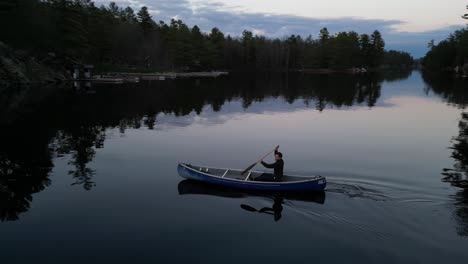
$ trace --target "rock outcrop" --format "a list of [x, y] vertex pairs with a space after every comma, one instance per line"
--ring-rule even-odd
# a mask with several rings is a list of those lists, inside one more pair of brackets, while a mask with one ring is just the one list
[[49, 82], [56, 82], [70, 79], [70, 73], [68, 72], [64, 63], [52, 53], [47, 54], [39, 57], [32, 56], [29, 52], [15, 50], [0, 41], [0, 88], [15, 85]]

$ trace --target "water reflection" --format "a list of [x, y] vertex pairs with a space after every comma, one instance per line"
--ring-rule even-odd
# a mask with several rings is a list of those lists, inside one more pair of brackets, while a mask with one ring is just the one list
[[459, 135], [453, 139], [452, 153], [451, 157], [454, 159], [455, 163], [452, 168], [444, 168], [442, 173], [444, 176], [442, 180], [450, 183], [455, 186], [462, 187], [468, 187], [468, 113], [461, 113], [461, 119], [459, 122]]
[[[285, 111], [281, 106], [301, 101], [307, 106], [322, 111], [331, 108], [349, 107], [358, 105], [374, 107], [380, 97], [382, 82], [407, 78], [411, 72], [402, 72], [394, 74], [370, 74], [357, 77], [348, 75], [313, 75], [289, 74], [234, 75], [213, 79], [186, 79], [118, 84], [96, 84], [88, 83], [16, 88], [16, 90], [0, 91], [0, 189], [1, 201], [0, 214], [2, 220], [16, 220], [20, 213], [27, 211], [32, 201], [32, 194], [42, 190], [51, 183], [48, 177], [56, 157], [62, 157], [69, 159], [68, 163], [71, 167], [69, 174], [74, 180], [72, 184], [87, 190], [92, 190], [97, 184], [95, 179], [97, 172], [90, 165], [99, 149], [104, 147], [107, 130], [117, 128], [122, 134], [128, 129], [138, 129], [143, 127], [151, 130], [156, 129], [162, 124], [158, 118], [159, 114], [172, 114], [175, 118], [169, 121], [174, 126], [188, 125], [181, 121], [179, 117], [200, 114], [208, 105], [215, 111], [240, 111], [223, 106], [232, 101], [241, 102], [242, 108], [247, 109], [254, 104], [280, 111]], [[282, 104], [258, 104], [266, 99], [283, 99]]]
[[468, 189], [464, 189], [459, 191], [454, 195], [455, 204], [454, 202], [455, 209], [454, 216], [454, 217], [457, 223], [456, 228], [458, 235], [463, 236], [468, 236]]
[[280, 192], [262, 191], [242, 190], [231, 188], [190, 180], [184, 180], [178, 183], [178, 191], [180, 195], [206, 195], [219, 197], [232, 198], [263, 197], [272, 200], [272, 207], [265, 207], [257, 209], [252, 206], [245, 204], [241, 204], [240, 207], [245, 210], [252, 212], [255, 212], [272, 215], [275, 222], [281, 219], [285, 200], [291, 200], [307, 202], [312, 202], [320, 204], [324, 204], [325, 200], [325, 192]]
[[[453, 197], [455, 210], [454, 217], [457, 223], [456, 227], [457, 233], [461, 236], [468, 236], [468, 147], [468, 112], [462, 112], [458, 126], [458, 135], [452, 139], [453, 146], [451, 146], [452, 152], [451, 156], [455, 162], [452, 168], [444, 168], [442, 171], [442, 181], [447, 182], [456, 187], [465, 188], [456, 193]], [[423, 73], [423, 78], [426, 83], [426, 87], [427, 91], [432, 91], [443, 98], [449, 104], [462, 109], [468, 107], [468, 81], [459, 78], [455, 78], [450, 74], [445, 74]]]
[[465, 108], [468, 104], [468, 81], [464, 79], [459, 78], [455, 78], [452, 74], [448, 73], [444, 73], [422, 72], [422, 76], [425, 83], [427, 92], [431, 91], [444, 99], [449, 104], [461, 108]]
[[258, 210], [251, 206], [244, 204], [240, 205], [242, 209], [252, 212], [256, 212], [261, 213], [273, 215], [275, 221], [281, 220], [283, 208], [282, 204], [284, 203], [284, 198], [281, 196], [275, 196], [273, 199], [273, 204], [271, 208], [267, 207], [264, 207]]
[[73, 166], [75, 170], [71, 170], [67, 173], [72, 176], [75, 181], [72, 185], [81, 185], [86, 190], [90, 190], [96, 184], [92, 179], [96, 171], [86, 165], [91, 162], [95, 156], [96, 152], [96, 149], [104, 147], [105, 135], [105, 128], [97, 126], [91, 127], [79, 126], [69, 130], [63, 130], [58, 132], [51, 145], [54, 152], [61, 156], [68, 154], [72, 155], [68, 164]]
[[[462, 112], [458, 127], [458, 135], [452, 139], [453, 144], [450, 148], [452, 149], [452, 154], [451, 156], [455, 162], [452, 168], [445, 168], [441, 171], [443, 176], [442, 181], [451, 183], [452, 185], [460, 187], [468, 187], [468, 112]], [[451, 74], [445, 73], [435, 73], [423, 72], [422, 76], [425, 83], [427, 92], [431, 91], [445, 99], [448, 104], [464, 109], [468, 104], [468, 81], [459, 78], [455, 78]]]
[[39, 192], [45, 189], [51, 182], [48, 176], [51, 170], [52, 165], [52, 154], [47, 144], [47, 135], [37, 133], [30, 135], [21, 131], [13, 131], [3, 130], [0, 140], [0, 221], [8, 221], [17, 220], [20, 214], [29, 210], [32, 200], [32, 194]]

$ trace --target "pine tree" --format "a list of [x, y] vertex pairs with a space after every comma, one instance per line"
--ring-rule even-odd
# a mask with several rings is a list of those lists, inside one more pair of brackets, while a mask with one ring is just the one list
[[77, 58], [81, 56], [88, 51], [88, 31], [85, 23], [87, 14], [85, 8], [78, 3], [66, 0], [59, 0], [56, 6], [58, 31], [59, 35], [58, 35], [60, 51], [65, 55]]
[[112, 17], [117, 19], [120, 18], [121, 14], [121, 12], [119, 8], [115, 2], [110, 2], [109, 5], [108, 10], [112, 16]]
[[121, 14], [121, 18], [122, 20], [127, 22], [134, 23], [138, 22], [137, 19], [136, 14], [135, 16], [134, 10], [130, 7], [126, 7], [126, 8], [122, 10]]
[[328, 30], [325, 26], [324, 28], [320, 30], [319, 39], [319, 40], [322, 45], [326, 44], [329, 39], [330, 39], [330, 35]]
[[146, 6], [143, 6], [137, 14], [137, 19], [139, 23], [145, 34], [146, 35], [153, 29], [155, 24], [153, 20], [152, 19], [151, 15], [150, 15]]
[[377, 30], [376, 29], [371, 36], [371, 41], [370, 39], [371, 47], [371, 66], [374, 67], [378, 67], [382, 62], [384, 54], [384, 50], [385, 44], [384, 40], [382, 38], [381, 33]]
[[368, 34], [362, 34], [360, 37], [359, 43], [361, 52], [361, 62], [360, 60], [361, 66], [368, 67], [371, 65], [371, 60], [372, 46], [370, 42], [370, 38]]
[[208, 36], [208, 39], [212, 47], [212, 62], [214, 67], [217, 68], [221, 68], [224, 57], [224, 43], [225, 39], [224, 35], [218, 28], [214, 27]]
[[243, 63], [248, 67], [254, 67], [254, 64], [256, 60], [256, 49], [255, 49], [253, 33], [250, 31], [244, 30], [242, 33], [241, 43], [243, 48]]
[[330, 66], [330, 54], [329, 49], [330, 35], [328, 30], [326, 27], [320, 30], [319, 39], [319, 67], [324, 68], [329, 68]]

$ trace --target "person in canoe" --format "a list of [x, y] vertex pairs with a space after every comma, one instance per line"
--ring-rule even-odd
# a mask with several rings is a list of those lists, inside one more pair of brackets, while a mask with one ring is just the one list
[[280, 146], [277, 146], [274, 152], [275, 162], [271, 164], [269, 164], [261, 160], [261, 163], [264, 167], [273, 169], [274, 170], [273, 175], [271, 174], [263, 174], [259, 176], [254, 179], [256, 181], [281, 181], [281, 179], [283, 175], [284, 161], [282, 158], [283, 157], [282, 153], [278, 151], [279, 147]]

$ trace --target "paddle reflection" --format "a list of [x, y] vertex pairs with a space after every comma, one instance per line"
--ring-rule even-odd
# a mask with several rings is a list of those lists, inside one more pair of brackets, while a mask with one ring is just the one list
[[245, 190], [237, 189], [190, 180], [184, 180], [178, 183], [178, 189], [179, 195], [205, 195], [229, 198], [265, 197], [272, 200], [272, 207], [265, 207], [257, 209], [252, 206], [244, 204], [239, 205], [241, 208], [247, 211], [271, 215], [272, 215], [275, 222], [281, 219], [283, 210], [283, 205], [286, 200], [290, 200], [308, 202], [312, 202], [320, 204], [324, 204], [325, 200], [325, 191], [303, 192], [281, 192], [249, 190]]
[[277, 196], [273, 198], [274, 202], [272, 208], [266, 207], [264, 207], [258, 210], [251, 206], [245, 204], [241, 204], [241, 208], [248, 211], [269, 214], [274, 216], [274, 220], [277, 221], [282, 217], [283, 206], [282, 206], [284, 199], [284, 198], [280, 196]]

